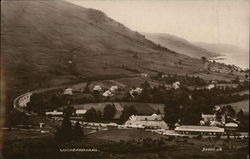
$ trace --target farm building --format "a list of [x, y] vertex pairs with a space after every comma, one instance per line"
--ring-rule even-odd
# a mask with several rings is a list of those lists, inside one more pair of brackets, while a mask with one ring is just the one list
[[63, 112], [55, 110], [51, 112], [46, 112], [45, 114], [49, 116], [63, 116]]
[[201, 119], [202, 117], [205, 123], [210, 123], [212, 121], [216, 121], [216, 115], [214, 114], [203, 114], [202, 112]]
[[72, 88], [68, 88], [64, 90], [64, 94], [71, 95], [73, 95], [73, 91]]
[[166, 121], [163, 121], [162, 115], [158, 115], [154, 114], [153, 115], [143, 116], [134, 115], [130, 116], [128, 120], [125, 122], [125, 126], [129, 127], [140, 128], [153, 127], [155, 128], [168, 129], [168, 127], [167, 123], [164, 122]]
[[75, 113], [76, 115], [77, 116], [81, 116], [85, 114], [86, 112], [86, 110], [82, 109], [78, 110], [77, 109]]
[[224, 128], [217, 127], [213, 126], [202, 126], [186, 125], [181, 125], [183, 126], [176, 127], [175, 130], [177, 133], [184, 134], [203, 134], [210, 135], [223, 134], [225, 130], [224, 129]]
[[238, 124], [234, 123], [230, 122], [232, 123], [226, 123], [225, 126], [225, 131], [229, 132], [233, 132], [237, 130], [238, 128]]

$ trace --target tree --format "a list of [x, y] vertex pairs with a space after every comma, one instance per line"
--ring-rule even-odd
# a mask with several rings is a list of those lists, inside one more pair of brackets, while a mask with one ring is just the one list
[[104, 109], [104, 111], [103, 116], [104, 120], [112, 120], [117, 110], [116, 109], [115, 105], [114, 104], [110, 105], [112, 104], [107, 104]]
[[102, 113], [99, 109], [97, 112], [97, 120], [100, 121], [102, 120], [103, 116], [102, 117]]
[[58, 138], [62, 139], [60, 141], [64, 142], [68, 142], [72, 140], [72, 126], [68, 116], [64, 116], [61, 127], [61, 128], [57, 133], [61, 136]]
[[174, 104], [168, 104], [170, 105], [165, 105], [164, 110], [164, 115], [165, 113], [164, 120], [167, 124], [169, 124], [170, 127], [173, 127], [176, 122], [177, 122], [178, 118], [179, 111], [178, 107]]
[[97, 113], [96, 109], [92, 107], [91, 109], [90, 109], [85, 113], [86, 121], [90, 122], [94, 122], [97, 121], [98, 117], [97, 119]]
[[72, 116], [75, 112], [75, 108], [71, 106], [67, 106], [67, 107], [63, 109], [63, 115], [68, 117]]
[[148, 81], [144, 81], [143, 85], [142, 83], [141, 86], [143, 90], [147, 90], [151, 88], [151, 87]]
[[73, 130], [73, 138], [76, 140], [78, 140], [82, 138], [83, 136], [83, 131], [79, 123], [80, 122], [76, 122], [76, 123]]
[[156, 114], [157, 112], [157, 116], [158, 115], [162, 113], [160, 111], [158, 107]]
[[242, 121], [244, 118], [244, 114], [242, 109], [239, 109], [241, 110], [237, 113], [237, 117], [238, 121]]
[[129, 118], [131, 115], [136, 115], [137, 113], [137, 111], [134, 106], [125, 106], [123, 111], [122, 112], [122, 116], [121, 114], [120, 121], [121, 123], [125, 123]]
[[208, 59], [204, 56], [201, 57], [202, 61], [206, 62], [207, 60]]

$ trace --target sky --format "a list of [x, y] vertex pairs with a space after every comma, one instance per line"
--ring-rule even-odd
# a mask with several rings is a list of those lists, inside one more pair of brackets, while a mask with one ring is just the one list
[[224, 43], [235, 45], [248, 50], [249, 44], [249, 0], [67, 0], [80, 6], [97, 9], [103, 11], [106, 15], [115, 20], [120, 22], [134, 31], [154, 33], [167, 33], [175, 35], [193, 42]]

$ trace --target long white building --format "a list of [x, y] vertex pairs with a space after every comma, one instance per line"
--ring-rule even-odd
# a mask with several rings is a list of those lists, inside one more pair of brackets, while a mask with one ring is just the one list
[[150, 127], [154, 128], [169, 129], [169, 128], [166, 122], [163, 120], [162, 115], [158, 115], [154, 114], [150, 116], [142, 116], [134, 115], [130, 116], [128, 120], [125, 122], [125, 126], [128, 127], [141, 128], [145, 128]]

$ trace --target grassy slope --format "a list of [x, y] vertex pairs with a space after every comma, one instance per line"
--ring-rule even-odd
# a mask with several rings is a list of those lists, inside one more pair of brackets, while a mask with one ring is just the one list
[[197, 46], [186, 40], [169, 34], [163, 33], [144, 33], [148, 39], [163, 46], [175, 51], [182, 54], [196, 58], [201, 58], [202, 56], [209, 57], [218, 56], [219, 54], [215, 52], [212, 52]]
[[235, 110], [237, 114], [241, 108], [245, 114], [246, 113], [249, 114], [249, 100], [243, 100], [245, 101], [241, 101], [233, 103], [225, 104], [225, 106], [227, 105], [231, 105]]
[[[1, 28], [1, 49], [7, 74], [8, 81], [11, 88], [36, 88], [42, 86], [58, 85], [60, 84], [79, 80], [86, 77], [106, 75], [124, 75], [133, 74], [139, 72], [146, 72], [151, 73], [155, 71], [171, 72], [180, 73], [197, 71], [202, 64], [200, 60], [190, 58], [186, 56], [175, 53], [167, 49], [162, 48], [156, 45], [139, 34], [114, 21], [101, 12], [91, 9], [84, 8], [62, 1], [2, 1]], [[185, 65], [178, 66], [177, 62], [181, 59]], [[72, 64], [68, 63], [72, 60]]]

